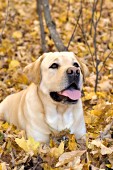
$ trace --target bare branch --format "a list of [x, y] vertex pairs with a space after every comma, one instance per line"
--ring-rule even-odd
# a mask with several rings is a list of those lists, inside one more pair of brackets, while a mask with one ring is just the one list
[[100, 20], [102, 13], [102, 9], [104, 0], [101, 0], [100, 5], [100, 14], [96, 22], [97, 25]]
[[96, 1], [94, 0], [93, 4], [92, 11], [91, 23], [90, 36], [92, 33], [92, 27], [93, 29], [92, 25], [93, 27], [94, 15], [98, 1], [94, 2]]
[[76, 30], [78, 25], [78, 23], [80, 19], [81, 13], [81, 8], [79, 14], [79, 15], [77, 19], [77, 21], [71, 36], [67, 46], [67, 51], [69, 48], [70, 44], [73, 39], [75, 35]]
[[45, 20], [50, 33], [51, 37], [53, 40], [55, 45], [59, 52], [60, 51], [67, 51], [67, 49], [64, 45], [57, 31], [56, 32], [56, 27], [51, 17], [49, 6], [49, 1], [47, 0], [42, 0], [43, 7], [44, 11]]
[[40, 29], [41, 35], [41, 42], [42, 46], [41, 44], [42, 48], [42, 51], [45, 52], [47, 51], [46, 44], [45, 36], [44, 29], [43, 21], [42, 10], [42, 1], [41, 0], [37, 0], [37, 11], [39, 18]]
[[94, 34], [93, 38], [94, 52], [95, 59], [96, 63], [96, 68], [95, 66], [96, 71], [96, 75], [95, 86], [95, 93], [97, 89], [98, 79], [99, 74], [98, 70], [99, 62], [97, 56], [97, 44], [96, 40], [97, 34], [97, 26], [98, 22], [94, 22], [94, 18], [93, 20]]
[[[85, 42], [88, 48], [89, 52], [91, 55], [93, 62], [94, 65], [94, 60], [93, 55], [91, 51], [89, 43], [88, 43], [86, 35], [80, 24], [78, 22], [79, 28], [80, 28]], [[95, 65], [94, 66], [95, 68]]]
[[82, 29], [84, 32], [84, 27], [83, 14], [83, 0], [81, 0], [81, 8], [80, 6], [81, 12], [81, 17], [82, 25]]
[[100, 73], [105, 64], [107, 60], [113, 52], [113, 49], [112, 49], [103, 62], [103, 64], [99, 71], [99, 73]]
[[[92, 22], [94, 30], [93, 42], [94, 48], [94, 53], [96, 64], [96, 68], [95, 66], [96, 71], [96, 75], [95, 86], [95, 93], [97, 90], [98, 80], [99, 74], [99, 70], [98, 65], [99, 67], [100, 62], [97, 57], [97, 40], [96, 42], [97, 34], [97, 27], [101, 17], [103, 2], [103, 0], [101, 0], [100, 5], [100, 14], [97, 20], [96, 21], [95, 23], [94, 19], [94, 15], [93, 16]], [[95, 3], [94, 8], [94, 13], [96, 12], [97, 1], [95, 0], [94, 1], [94, 5]]]
[[[83, 8], [83, 4], [82, 6], [83, 0], [81, 0], [81, 6], [79, 11], [79, 15], [77, 19], [77, 21], [71, 36], [67, 46], [67, 49], [69, 49], [70, 44], [74, 37], [75, 37], [75, 33], [79, 22], [81, 16], [82, 22], [82, 27], [81, 27], [83, 31], [81, 32], [84, 32], [84, 28], [83, 19], [83, 9], [82, 11]], [[91, 50], [90, 51], [91, 53]]]
[[67, 11], [67, 18], [66, 16], [67, 22], [69, 20], [69, 16], [70, 6], [70, 0], [68, 0]]
[[2, 37], [6, 26], [8, 20], [9, 10], [9, 0], [7, 0], [6, 15], [4, 23], [4, 25], [0, 34], [0, 43], [2, 41]]

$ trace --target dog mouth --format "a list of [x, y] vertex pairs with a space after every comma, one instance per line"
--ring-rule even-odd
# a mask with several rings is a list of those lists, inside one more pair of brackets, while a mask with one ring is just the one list
[[50, 94], [51, 98], [55, 101], [69, 104], [73, 104], [77, 103], [77, 102], [80, 98], [81, 97], [81, 93], [80, 89], [76, 83], [73, 83], [66, 88], [61, 91], [57, 92], [50, 92]]

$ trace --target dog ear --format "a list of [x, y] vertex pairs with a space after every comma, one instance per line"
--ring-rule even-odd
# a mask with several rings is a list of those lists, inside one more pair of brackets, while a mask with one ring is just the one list
[[84, 78], [85, 80], [85, 76], [86, 78], [89, 74], [89, 70], [87, 66], [86, 67], [86, 63], [85, 65], [78, 57], [76, 57], [81, 67], [81, 70]]
[[44, 55], [41, 56], [34, 62], [26, 66], [23, 71], [27, 76], [30, 81], [35, 83], [35, 84], [39, 85], [41, 80], [41, 72], [40, 67], [42, 60], [43, 62]]

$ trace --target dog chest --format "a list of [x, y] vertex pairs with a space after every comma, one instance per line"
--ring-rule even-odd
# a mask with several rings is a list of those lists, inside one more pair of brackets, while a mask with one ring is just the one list
[[74, 119], [73, 112], [69, 110], [66, 111], [66, 112], [62, 114], [56, 111], [57, 112], [51, 112], [53, 113], [46, 114], [46, 121], [49, 126], [54, 129], [59, 131], [63, 130], [67, 128], [68, 129], [70, 129], [71, 125], [72, 126]]

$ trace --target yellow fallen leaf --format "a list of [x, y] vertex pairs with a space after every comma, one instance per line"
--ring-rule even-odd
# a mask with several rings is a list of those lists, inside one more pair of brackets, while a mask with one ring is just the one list
[[9, 65], [9, 69], [13, 69], [20, 66], [20, 64], [18, 60], [12, 60]]
[[37, 37], [37, 33], [38, 32], [34, 31], [29, 34], [33, 37]]
[[88, 132], [88, 136], [91, 138], [96, 139], [98, 136], [98, 134], [94, 133]]
[[26, 139], [23, 137], [21, 139], [17, 138], [15, 140], [18, 145], [24, 150], [27, 152], [34, 152], [32, 153], [37, 154], [38, 148], [40, 145], [40, 143], [36, 141], [31, 137], [28, 138], [28, 140], [24, 140]]
[[92, 117], [90, 116], [85, 115], [85, 122], [88, 124], [92, 123]]
[[102, 35], [102, 39], [105, 43], [109, 38], [107, 33], [106, 33]]
[[10, 40], [6, 39], [3, 39], [2, 41], [2, 45], [0, 47], [0, 54], [3, 55], [4, 55], [7, 51], [9, 55], [9, 53], [12, 49], [12, 45]]
[[107, 93], [103, 92], [97, 92], [98, 97], [103, 98], [105, 98], [107, 95]]
[[113, 49], [113, 43], [111, 41], [108, 45], [110, 49]]
[[112, 165], [110, 164], [105, 164], [107, 167], [112, 169]]
[[62, 24], [62, 22], [66, 22], [66, 15], [64, 15], [66, 14], [62, 15], [62, 18], [61, 16], [59, 20]]
[[90, 113], [94, 115], [99, 116], [102, 114], [102, 110], [91, 110], [91, 112]]
[[22, 32], [18, 31], [14, 31], [16, 32], [13, 32], [12, 37], [16, 39], [22, 38], [23, 34], [22, 36]]
[[91, 92], [87, 93], [85, 92], [84, 100], [89, 100], [95, 97], [96, 99], [96, 95], [95, 92]]
[[[113, 117], [113, 108], [111, 108], [107, 111], [109, 112], [106, 112], [106, 115], [109, 116]], [[111, 105], [111, 107], [112, 107], [112, 106]]]
[[62, 141], [57, 149], [56, 147], [55, 147], [50, 150], [51, 157], [52, 156], [53, 156], [57, 158], [62, 154], [63, 154], [64, 150], [64, 142]]
[[15, 140], [18, 145], [27, 152], [29, 152], [29, 149], [30, 151], [28, 144], [27, 146], [27, 141], [22, 137], [21, 139], [17, 138]]
[[10, 125], [6, 122], [7, 123], [4, 123], [0, 126], [4, 129], [7, 130], [8, 129]]
[[75, 150], [77, 148], [77, 144], [75, 140], [75, 135], [71, 135], [71, 138], [70, 136], [68, 146], [70, 151]]
[[29, 137], [27, 141], [27, 143], [29, 147], [30, 148], [35, 152], [37, 152], [37, 149], [40, 145], [41, 144], [33, 139], [35, 138]]

